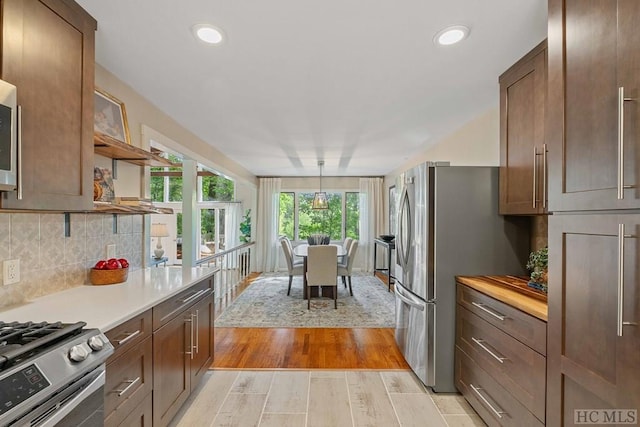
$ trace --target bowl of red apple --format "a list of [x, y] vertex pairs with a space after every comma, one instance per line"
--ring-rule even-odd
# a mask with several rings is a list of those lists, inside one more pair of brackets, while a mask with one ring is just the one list
[[121, 283], [127, 281], [129, 262], [123, 258], [118, 259], [114, 258], [110, 258], [110, 259], [98, 261], [93, 268], [91, 268], [89, 276], [90, 280], [93, 285], [104, 285]]

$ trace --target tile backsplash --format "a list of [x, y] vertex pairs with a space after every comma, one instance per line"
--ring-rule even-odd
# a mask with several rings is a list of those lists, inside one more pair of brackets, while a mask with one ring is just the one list
[[82, 213], [70, 214], [70, 238], [64, 235], [64, 214], [12, 213], [0, 213], [0, 263], [8, 259], [19, 259], [21, 280], [17, 283], [5, 286], [0, 268], [0, 307], [14, 305], [33, 298], [63, 290], [68, 288], [90, 284], [88, 277], [89, 269], [100, 259], [106, 259], [106, 245], [116, 244], [116, 258], [126, 258], [130, 263], [130, 271], [140, 269], [142, 265], [143, 235], [143, 216], [137, 215], [86, 214]]

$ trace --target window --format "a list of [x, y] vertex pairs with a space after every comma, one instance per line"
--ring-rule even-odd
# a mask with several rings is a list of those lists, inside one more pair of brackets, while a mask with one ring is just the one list
[[294, 205], [295, 193], [291, 192], [280, 192], [279, 207], [279, 235], [287, 236], [290, 240], [295, 240], [295, 230]]
[[355, 239], [359, 239], [359, 192], [347, 192], [345, 195], [345, 237], [349, 237]]
[[316, 210], [311, 208], [314, 195], [314, 192], [280, 192], [279, 221], [279, 235], [285, 235], [293, 240], [306, 240], [309, 235], [316, 233], [322, 233], [329, 234], [332, 240], [341, 240], [347, 236], [358, 239], [359, 233], [359, 192], [327, 192], [329, 208], [325, 210]]
[[[153, 202], [182, 202], [182, 167], [151, 167], [151, 173], [150, 194]], [[171, 162], [180, 163], [181, 159], [174, 155], [168, 153], [167, 157]]]
[[[196, 259], [208, 256], [225, 249], [225, 229], [226, 211], [225, 207], [229, 202], [234, 200], [235, 189], [233, 181], [198, 165], [197, 178], [197, 221], [194, 234], [199, 248]], [[176, 216], [176, 256], [178, 260], [182, 259], [182, 180], [182, 169], [179, 165], [175, 167], [151, 167], [151, 173], [150, 192], [152, 201], [159, 206], [165, 206], [173, 208]], [[168, 153], [167, 158], [171, 161], [178, 164], [182, 162], [182, 158]]]

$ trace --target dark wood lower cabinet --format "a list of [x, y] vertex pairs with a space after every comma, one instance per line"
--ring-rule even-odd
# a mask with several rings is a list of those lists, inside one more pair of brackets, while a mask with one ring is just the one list
[[640, 409], [640, 290], [638, 266], [640, 251], [640, 214], [583, 214], [579, 215], [553, 215], [549, 220], [549, 299], [548, 374], [547, 425], [552, 426], [572, 426], [583, 411]]
[[149, 394], [142, 403], [135, 408], [123, 421], [121, 425], [123, 426], [132, 427], [138, 426], [139, 427], [152, 427], [152, 396], [153, 395]]
[[105, 426], [165, 426], [169, 424], [213, 362], [214, 346], [214, 315], [213, 278], [208, 278], [145, 312], [111, 329], [105, 333], [116, 349], [107, 363], [107, 375], [105, 389]]
[[[207, 286], [201, 283], [163, 303], [154, 309], [154, 325], [160, 325], [153, 333], [153, 359], [154, 363], [153, 378], [154, 383], [153, 402], [153, 423], [155, 427], [168, 425], [187, 399], [213, 361], [213, 326], [214, 316], [213, 279], [208, 279]], [[171, 310], [172, 316], [167, 315], [167, 307], [175, 307], [181, 303], [183, 311]], [[156, 320], [162, 317], [162, 321]]]
[[[543, 426], [545, 421], [546, 357], [545, 337], [547, 326], [544, 317], [537, 317], [529, 313], [540, 313], [531, 309], [535, 303], [539, 308], [545, 305], [539, 301], [532, 302], [531, 298], [486, 282], [481, 278], [467, 278], [458, 278], [460, 282], [467, 280], [483, 285], [478, 288], [497, 296], [492, 297], [459, 282], [457, 288], [456, 327], [455, 380], [458, 389], [489, 426]], [[522, 311], [505, 302], [514, 298], [520, 306], [529, 308], [528, 312]], [[509, 297], [499, 301], [499, 296]]]
[[202, 376], [213, 363], [214, 345], [214, 301], [211, 294], [193, 307], [191, 311], [195, 316], [194, 333], [195, 345], [193, 357], [191, 361], [191, 377], [190, 381], [192, 390], [197, 386]]
[[189, 349], [191, 334], [191, 320], [190, 311], [175, 318], [153, 333], [154, 380], [154, 391], [153, 395], [154, 415], [154, 426], [166, 426], [190, 395], [190, 360]]

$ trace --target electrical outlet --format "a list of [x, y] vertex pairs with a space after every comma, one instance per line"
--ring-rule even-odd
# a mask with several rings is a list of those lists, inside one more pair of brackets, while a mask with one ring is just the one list
[[106, 246], [106, 251], [107, 255], [106, 256], [107, 259], [114, 258], [116, 257], [116, 244], [110, 244]]
[[17, 283], [20, 281], [20, 266], [19, 259], [14, 259], [12, 260], [5, 260], [3, 264], [3, 283], [6, 285]]

